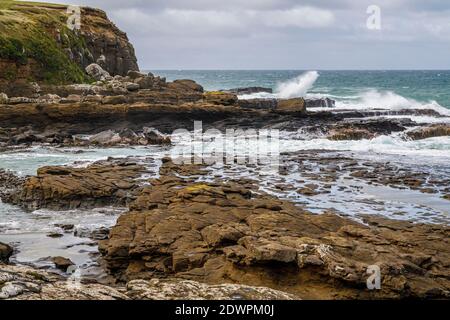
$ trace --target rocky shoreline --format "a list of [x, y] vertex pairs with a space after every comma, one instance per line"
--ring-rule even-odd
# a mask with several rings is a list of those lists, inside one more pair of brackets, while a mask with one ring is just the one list
[[[450, 285], [448, 281], [448, 239], [450, 229], [445, 225], [431, 225], [392, 220], [378, 216], [361, 214], [358, 222], [330, 211], [317, 215], [288, 200], [258, 191], [261, 186], [253, 180], [198, 182], [206, 174], [203, 166], [179, 166], [164, 158], [158, 177], [149, 179], [145, 160], [109, 159], [79, 167], [57, 166], [40, 168], [36, 176], [21, 178], [4, 170], [0, 176], [0, 194], [3, 201], [29, 210], [46, 209], [59, 210], [82, 209], [107, 206], [127, 206], [129, 211], [121, 215], [114, 227], [87, 235], [100, 249], [102, 265], [115, 281], [101, 284], [82, 284], [86, 294], [61, 290], [67, 278], [20, 267], [2, 265], [1, 298], [95, 299], [207, 299], [212, 291], [222, 298], [268, 299], [353, 299], [448, 298]], [[408, 119], [366, 118], [384, 111], [313, 111], [314, 107], [328, 105], [330, 101], [297, 99], [279, 100], [240, 100], [233, 92], [205, 92], [201, 86], [190, 80], [168, 82], [153, 75], [130, 71], [127, 76], [110, 76], [98, 66], [94, 66], [101, 76], [96, 84], [85, 86], [59, 86], [41, 89], [38, 98], [4, 98], [0, 107], [0, 145], [4, 151], [35, 146], [57, 147], [100, 148], [155, 145], [171, 147], [170, 132], [179, 128], [192, 130], [193, 120], [202, 120], [204, 129], [247, 128], [274, 128], [289, 132], [301, 132], [305, 140], [320, 136], [335, 141], [371, 139], [381, 135], [400, 134], [408, 141], [449, 135], [448, 124], [418, 124]], [[426, 174], [399, 173], [395, 167], [370, 163], [363, 166], [351, 159], [333, 157], [328, 160], [324, 155], [311, 153], [307, 155], [288, 154], [286, 165], [280, 168], [280, 177], [286, 175], [293, 163], [307, 173], [302, 163], [316, 161], [322, 168], [320, 177], [311, 173], [312, 183], [307, 183], [296, 191], [299, 196], [309, 198], [332, 191], [324, 183], [337, 183], [338, 168], [346, 168], [351, 178], [388, 186], [415, 189], [420, 192], [442, 194], [442, 199], [448, 199], [448, 180], [430, 179]], [[367, 268], [372, 265], [379, 266], [383, 275], [381, 290], [366, 290]], [[55, 266], [64, 272], [74, 263], [63, 257], [52, 257]], [[272, 184], [277, 192], [292, 191], [293, 186], [286, 182]], [[2, 259], [5, 263], [13, 252], [2, 244]], [[29, 279], [29, 272], [37, 272], [48, 280]], [[416, 110], [417, 114], [426, 114], [433, 111]], [[397, 114], [412, 114], [410, 109]]]
[[[448, 245], [450, 228], [442, 225], [431, 225], [392, 220], [376, 216], [362, 216], [363, 224], [332, 213], [315, 215], [290, 202], [256, 192], [259, 187], [250, 181], [230, 182], [199, 182], [199, 178], [207, 174], [206, 167], [195, 165], [176, 165], [168, 158], [163, 160], [159, 178], [149, 180], [145, 186], [133, 174], [126, 187], [139, 186], [129, 206], [129, 212], [122, 214], [106, 239], [97, 241], [107, 268], [119, 286], [127, 282], [134, 298], [206, 298], [185, 288], [184, 294], [148, 294], [163, 286], [165, 290], [182, 285], [209, 290], [216, 285], [229, 284], [236, 295], [235, 284], [256, 286], [253, 298], [339, 299], [400, 298], [449, 298], [448, 263], [450, 256]], [[27, 178], [19, 194], [40, 198], [45, 195], [46, 202], [40, 202], [41, 206], [53, 206], [56, 202], [60, 210], [74, 204], [72, 197], [77, 199], [75, 205], [92, 206], [103, 204], [104, 192], [84, 194], [86, 187], [69, 181], [76, 179], [93, 186], [89, 179], [103, 164], [98, 163], [83, 169], [61, 168], [44, 168], [38, 176], [42, 188], [51, 192], [42, 192], [34, 187], [36, 177]], [[367, 267], [378, 264], [383, 275], [381, 290], [372, 291], [366, 290]], [[100, 184], [89, 190], [111, 191], [107, 178], [92, 179]], [[92, 296], [96, 298], [127, 298], [131, 293], [119, 294], [109, 287], [106, 296]], [[121, 160], [119, 165], [129, 172], [141, 172], [141, 168]], [[17, 296], [34, 291], [18, 283]], [[51, 291], [55, 299], [71, 297], [72, 292], [64, 293]], [[30, 198], [19, 197], [16, 203], [28, 207]], [[11, 281], [6, 281], [1, 291], [11, 292]], [[232, 295], [225, 286], [217, 289], [228, 297]], [[112, 168], [117, 161], [103, 163], [104, 168]], [[3, 266], [0, 270], [10, 275], [9, 267]], [[285, 295], [261, 287], [287, 292]]]
[[[214, 129], [224, 132], [228, 129], [276, 129], [296, 141], [365, 142], [392, 134], [406, 142], [450, 136], [450, 122], [441, 121], [445, 116], [433, 109], [342, 109], [330, 98], [311, 99], [295, 98], [241, 99], [246, 95], [258, 93], [273, 94], [272, 89], [261, 87], [236, 88], [218, 91], [208, 91], [191, 79], [168, 81], [163, 77], [139, 71], [134, 50], [127, 37], [99, 9], [83, 8], [83, 28], [77, 34], [64, 27], [65, 5], [13, 3], [6, 14], [0, 15], [0, 24], [9, 23], [13, 32], [17, 28], [17, 16], [25, 20], [34, 37], [18, 38], [14, 32], [0, 35], [0, 46], [19, 45], [11, 52], [0, 51], [0, 154], [4, 155], [22, 150], [33, 158], [32, 148], [78, 153], [96, 149], [144, 149], [145, 156], [100, 157], [104, 160], [59, 161], [57, 165], [38, 166], [37, 172], [27, 176], [0, 167], [0, 204], [22, 209], [25, 216], [41, 211], [37, 219], [50, 221], [49, 216], [86, 210], [92, 216], [108, 207], [115, 212], [107, 218], [116, 221], [111, 225], [98, 227], [98, 219], [86, 228], [58, 221], [51, 232], [44, 233], [45, 240], [60, 244], [64, 250], [79, 246], [74, 256], [89, 256], [101, 275], [83, 277], [76, 273], [81, 267], [59, 251], [40, 258], [45, 266], [17, 262], [18, 242], [0, 243], [0, 299], [80, 299], [84, 300], [183, 299], [281, 300], [313, 299], [450, 299], [450, 232], [448, 215], [431, 212], [435, 208], [447, 207], [450, 200], [450, 175], [431, 166], [412, 167], [396, 161], [373, 158], [365, 160], [339, 150], [307, 149], [280, 153], [280, 168], [273, 177], [258, 172], [255, 163], [240, 169], [227, 164], [219, 168], [205, 165], [177, 164], [167, 154], [174, 145], [171, 134], [178, 129], [194, 130], [194, 121], [202, 121], [203, 130]], [[368, 270], [374, 265], [381, 271], [380, 290], [368, 290]], [[408, 197], [419, 199], [406, 207], [395, 207], [388, 195], [403, 197], [402, 191], [409, 192]], [[383, 194], [383, 201], [364, 196], [364, 188]], [[48, 52], [33, 52], [35, 40], [46, 43]], [[414, 122], [410, 116], [422, 116], [430, 121]], [[47, 17], [51, 23], [42, 25], [42, 16]], [[411, 212], [418, 220], [406, 219]], [[63, 242], [64, 237], [71, 237], [72, 242]]]

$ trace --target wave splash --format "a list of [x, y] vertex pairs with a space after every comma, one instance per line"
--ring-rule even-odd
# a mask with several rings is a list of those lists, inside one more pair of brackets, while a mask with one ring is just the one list
[[310, 71], [304, 73], [297, 77], [288, 81], [279, 84], [276, 90], [276, 94], [278, 98], [287, 99], [301, 97], [305, 97], [307, 93], [313, 86], [319, 77], [319, 73], [316, 71]]
[[376, 109], [393, 110], [393, 111], [405, 109], [429, 109], [435, 111], [443, 116], [450, 116], [450, 110], [442, 106], [434, 100], [426, 102], [422, 102], [402, 96], [392, 91], [379, 91], [375, 89], [371, 89], [360, 94], [352, 99], [336, 99], [336, 109], [354, 109], [365, 110]]

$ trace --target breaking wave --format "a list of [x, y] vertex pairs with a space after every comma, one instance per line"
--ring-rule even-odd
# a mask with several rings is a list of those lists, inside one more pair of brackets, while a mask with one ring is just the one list
[[313, 86], [319, 77], [319, 73], [316, 71], [309, 71], [295, 78], [285, 82], [279, 84], [276, 91], [279, 98], [285, 99], [301, 97], [305, 97], [307, 93]]

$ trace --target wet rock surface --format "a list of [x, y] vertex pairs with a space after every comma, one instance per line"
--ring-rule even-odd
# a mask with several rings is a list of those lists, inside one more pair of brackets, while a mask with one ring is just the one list
[[407, 137], [414, 140], [420, 140], [434, 137], [449, 136], [450, 136], [450, 124], [436, 124], [429, 126], [420, 128], [410, 131], [406, 133]]
[[124, 205], [136, 196], [136, 190], [140, 187], [136, 181], [142, 175], [147, 172], [145, 167], [132, 161], [116, 160], [107, 160], [94, 163], [85, 168], [55, 167], [43, 167], [38, 170], [37, 176], [27, 178], [24, 182], [22, 188], [9, 198], [10, 202], [21, 206], [29, 210], [35, 210], [41, 208], [49, 208], [59, 210], [63, 209], [88, 208], [93, 206]]
[[[199, 183], [192, 180], [177, 177], [174, 173], [194, 169], [195, 175], [200, 175], [199, 168], [180, 168], [167, 161], [162, 167], [162, 178], [151, 181], [151, 186], [144, 188], [136, 201], [130, 204], [130, 212], [123, 214], [111, 232], [109, 240], [100, 243], [100, 248], [105, 257], [109, 270], [121, 280], [143, 279], [173, 276], [208, 283], [221, 283], [225, 282], [263, 286], [292, 293], [302, 298], [364, 298], [449, 297], [448, 266], [450, 255], [448, 248], [449, 228], [444, 226], [419, 224], [398, 221], [372, 216], [364, 216], [364, 224], [329, 213], [315, 216], [289, 202], [270, 197], [254, 194], [250, 189], [234, 183]], [[379, 265], [382, 275], [382, 289], [375, 292], [366, 290], [367, 266]]]

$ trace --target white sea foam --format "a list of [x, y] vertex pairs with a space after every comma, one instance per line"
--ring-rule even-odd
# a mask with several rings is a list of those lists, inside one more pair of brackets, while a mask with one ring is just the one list
[[295, 78], [285, 82], [279, 84], [276, 91], [279, 98], [286, 99], [306, 96], [306, 94], [313, 86], [319, 77], [319, 73], [316, 71], [309, 71]]
[[285, 152], [304, 150], [331, 150], [380, 153], [384, 154], [412, 156], [437, 157], [450, 158], [450, 137], [438, 137], [415, 141], [405, 140], [401, 133], [390, 135], [384, 135], [371, 139], [366, 139], [355, 141], [335, 141], [324, 138], [319, 138], [308, 140], [287, 139], [280, 142], [280, 151]]
[[287, 99], [301, 97], [305, 97], [307, 93], [313, 86], [319, 77], [319, 73], [316, 71], [308, 71], [294, 78], [284, 82], [279, 83], [276, 88], [275, 93], [267, 93], [261, 92], [252, 94], [244, 95], [239, 96], [240, 99], [265, 99], [276, 98]]
[[[421, 102], [413, 99], [404, 97], [391, 91], [380, 91], [375, 89], [371, 89], [363, 92], [356, 96], [344, 97], [316, 94], [308, 94], [306, 98], [323, 98], [328, 97], [336, 100], [336, 105], [335, 110], [343, 109], [362, 110], [380, 109], [396, 111], [404, 109], [417, 109], [421, 110], [428, 109], [433, 110], [444, 116], [450, 116], [450, 109], [445, 108], [435, 101], [433, 100], [425, 102]], [[324, 108], [316, 108], [310, 111], [317, 111], [330, 110]]]

